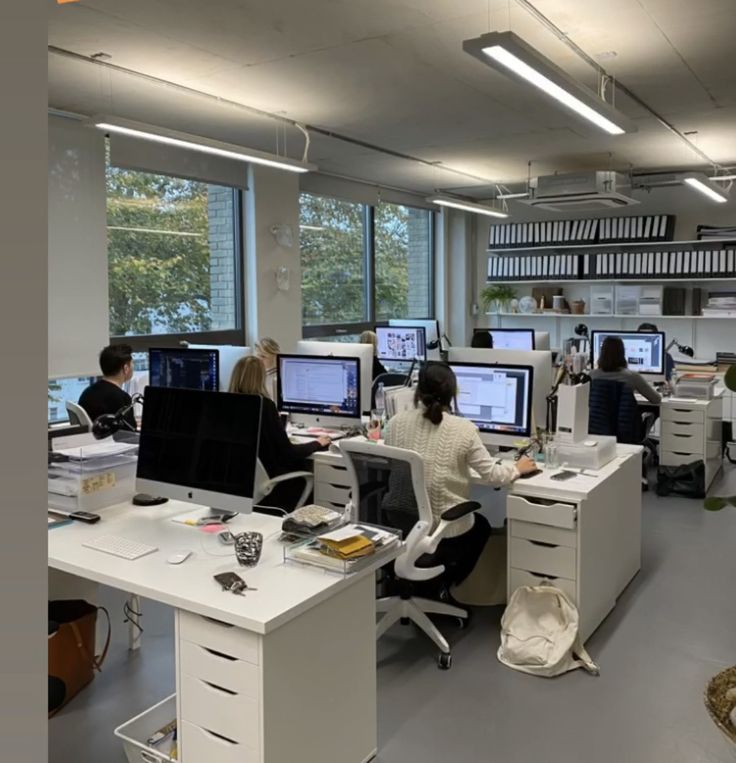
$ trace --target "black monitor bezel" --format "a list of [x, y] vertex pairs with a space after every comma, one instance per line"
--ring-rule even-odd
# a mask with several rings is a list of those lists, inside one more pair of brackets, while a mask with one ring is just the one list
[[[220, 390], [220, 350], [215, 348], [210, 349], [181, 347], [149, 347], [148, 352], [149, 386], [155, 386], [159, 387], [163, 385], [154, 385], [150, 384], [152, 363], [151, 352], [181, 353], [215, 353], [215, 388], [212, 390], [194, 390], [196, 391], [215, 392]], [[194, 389], [187, 387], [179, 387], [176, 389]]]
[[643, 331], [633, 330], [629, 331], [616, 329], [614, 330], [607, 330], [595, 329], [590, 332], [590, 362], [593, 369], [597, 368], [597, 356], [595, 350], [595, 339], [597, 334], [614, 335], [618, 336], [623, 335], [647, 335], [649, 336], [660, 335], [662, 344], [662, 357], [661, 370], [657, 371], [641, 371], [637, 369], [629, 369], [643, 375], [661, 377], [665, 375], [666, 367], [666, 333], [663, 331]]

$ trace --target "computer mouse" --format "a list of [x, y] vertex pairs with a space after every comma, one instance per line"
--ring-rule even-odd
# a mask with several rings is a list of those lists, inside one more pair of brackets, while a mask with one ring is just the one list
[[527, 479], [537, 475], [541, 473], [544, 470], [538, 469], [534, 470], [536, 471], [527, 472], [523, 474], [520, 475], [520, 479]]
[[133, 496], [132, 501], [133, 505], [142, 506], [153, 506], [165, 503], [170, 499], [160, 496], [155, 496], [145, 493], [138, 493]]
[[181, 549], [173, 552], [167, 559], [167, 563], [174, 565], [180, 564], [186, 560], [193, 552], [188, 549]]

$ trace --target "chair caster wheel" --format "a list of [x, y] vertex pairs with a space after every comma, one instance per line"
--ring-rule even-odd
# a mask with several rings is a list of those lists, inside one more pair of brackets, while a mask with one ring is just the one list
[[438, 666], [440, 669], [447, 670], [451, 667], [452, 662], [452, 658], [450, 653], [443, 653], [441, 652], [438, 656]]
[[410, 618], [406, 617], [402, 617], [401, 619], [400, 617], [400, 624], [405, 626], [410, 624], [411, 622]]
[[458, 627], [462, 630], [466, 630], [468, 626], [470, 621], [470, 617], [465, 618], [461, 617], [457, 618], [458, 623]]

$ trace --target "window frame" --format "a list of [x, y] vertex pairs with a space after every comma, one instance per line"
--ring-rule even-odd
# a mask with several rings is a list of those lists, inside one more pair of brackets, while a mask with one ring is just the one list
[[[304, 339], [312, 339], [349, 334], [358, 334], [368, 330], [373, 330], [377, 324], [386, 323], [386, 321], [376, 321], [376, 269], [375, 246], [375, 213], [377, 205], [362, 204], [364, 225], [363, 268], [365, 275], [364, 291], [368, 318], [362, 321], [309, 325], [302, 324], [302, 335]], [[429, 315], [420, 317], [397, 319], [395, 320], [434, 320], [436, 312], [435, 287], [435, 275], [436, 257], [435, 234], [436, 214], [433, 210], [422, 207], [414, 207], [428, 212], [429, 266]], [[395, 204], [393, 206], [412, 207], [406, 204]], [[310, 194], [320, 196], [327, 196], [324, 194]]]
[[233, 187], [234, 198], [233, 202], [234, 278], [236, 327], [232, 329], [223, 329], [211, 331], [137, 335], [110, 335], [110, 343], [124, 343], [130, 345], [134, 353], [146, 352], [152, 347], [178, 347], [183, 342], [202, 344], [228, 344], [246, 346], [246, 324], [244, 265], [243, 259], [244, 245], [243, 202], [243, 189]]

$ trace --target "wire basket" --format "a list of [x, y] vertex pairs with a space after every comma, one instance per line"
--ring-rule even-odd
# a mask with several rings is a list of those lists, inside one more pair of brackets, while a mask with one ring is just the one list
[[736, 699], [729, 699], [725, 696], [730, 689], [736, 689], [736, 665], [717, 674], [709, 681], [704, 698], [706, 707], [712, 719], [725, 735], [730, 739], [732, 743], [736, 744], [736, 728], [731, 722], [729, 717], [731, 712], [736, 704]]

